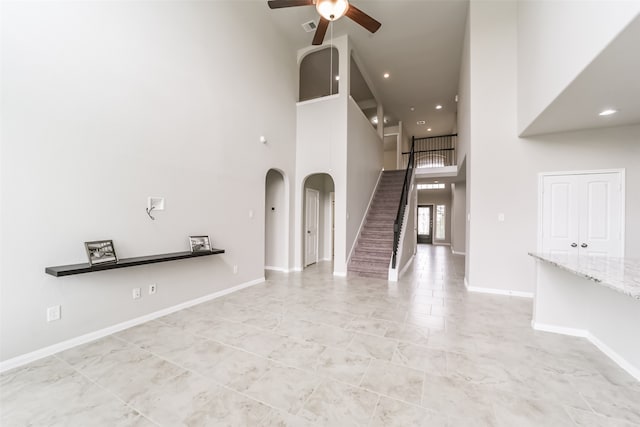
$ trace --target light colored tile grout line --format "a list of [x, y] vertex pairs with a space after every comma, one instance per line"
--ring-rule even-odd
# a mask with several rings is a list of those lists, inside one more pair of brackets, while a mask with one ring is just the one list
[[121, 402], [125, 406], [135, 411], [142, 417], [146, 419], [156, 425], [162, 425], [157, 423], [151, 418], [147, 415], [127, 402], [119, 396], [112, 390], [108, 387], [102, 385], [88, 376], [65, 360], [58, 356], [59, 353], [52, 355], [57, 359], [63, 363], [68, 366], [75, 372], [97, 387], [104, 391], [108, 394], [112, 396], [117, 400]]
[[423, 376], [421, 389], [420, 406], [424, 407], [425, 400], [424, 396], [424, 392], [427, 378], [427, 374], [426, 371], [423, 371]]
[[359, 388], [364, 388], [362, 385], [367, 374], [368, 373], [374, 359], [374, 358], [371, 357], [370, 356], [368, 365], [363, 374], [362, 377], [359, 382], [358, 385]]
[[[275, 362], [277, 365], [291, 367], [291, 368], [308, 372], [310, 371], [306, 368], [300, 368], [296, 366], [291, 366], [286, 363], [273, 359], [268, 356], [263, 356], [229, 344], [212, 339], [206, 336], [194, 333], [193, 331], [187, 328], [183, 328], [172, 325], [168, 326], [179, 329], [185, 333], [193, 336], [207, 340], [218, 342], [222, 345], [231, 348], [233, 348], [266, 360]], [[362, 384], [373, 361], [373, 359], [369, 357], [369, 363], [357, 386], [353, 384], [345, 382], [337, 378], [326, 376], [324, 381], [328, 380], [346, 384], [351, 387], [355, 387], [370, 392], [378, 394], [378, 403], [380, 400], [380, 396], [384, 396], [383, 395], [371, 390], [362, 387]], [[420, 396], [420, 404], [416, 405], [415, 403], [405, 402], [401, 399], [395, 397], [391, 397], [392, 399], [414, 406], [433, 411], [429, 408], [424, 407], [424, 384], [426, 381], [426, 377], [428, 373], [425, 369], [417, 369], [418, 371], [422, 371], [423, 380], [422, 378], [423, 385]], [[427, 348], [431, 348], [439, 351], [443, 351], [445, 355], [445, 375], [449, 375], [451, 362], [449, 360], [452, 354], [456, 353], [467, 354], [465, 351], [461, 352], [457, 349], [453, 352], [446, 350], [446, 346], [442, 348], [433, 348], [427, 345]], [[142, 348], [134, 342], [133, 342], [111, 335], [115, 338], [126, 343], [137, 347], [161, 359], [165, 360], [174, 365], [179, 366], [170, 360], [164, 358], [156, 355], [146, 349]], [[265, 330], [259, 326], [251, 325], [238, 321], [227, 319], [224, 320], [234, 324], [239, 324], [256, 329]], [[450, 325], [452, 321], [455, 323], [456, 319], [452, 319], [445, 314], [441, 315], [445, 319], [445, 330], [450, 329]], [[280, 327], [276, 327], [271, 330], [266, 330], [273, 334], [294, 339], [300, 339], [297, 337], [275, 332]], [[254, 401], [260, 401], [255, 398], [247, 395], [234, 389], [224, 385], [220, 385], [225, 388], [240, 394]], [[396, 346], [394, 353], [396, 352], [400, 342], [407, 342], [413, 345], [418, 345], [411, 341], [405, 340], [396, 340]], [[328, 326], [337, 327], [350, 332], [346, 325], [339, 326], [328, 324]], [[279, 412], [289, 412], [276, 408], [274, 408], [270, 405], [260, 402], [271, 408]], [[320, 343], [319, 344], [326, 348], [339, 348], [332, 345], [328, 345]], [[352, 317], [352, 319], [362, 316], [351, 313], [347, 315]], [[312, 373], [319, 377], [323, 376], [315, 369]], [[598, 415], [587, 402], [587, 407], [591, 408], [591, 412]], [[204, 376], [206, 378], [213, 383], [218, 383], [215, 381], [208, 377]], [[399, 365], [399, 366], [410, 369], [416, 370], [415, 368]], [[199, 372], [187, 370], [196, 374], [203, 377]], [[80, 373], [84, 378], [89, 378], [85, 375], [73, 368], [76, 371]], [[257, 380], [261, 380], [266, 373], [263, 373]], [[349, 341], [350, 344], [353, 340], [354, 336], [353, 334]], [[325, 324], [316, 321], [310, 321], [314, 324], [318, 323]], [[373, 334], [365, 333], [363, 334], [367, 335], [378, 336]], [[492, 412], [495, 418], [495, 411], [493, 407]], [[380, 319], [381, 321], [390, 322], [389, 320]], [[475, 352], [471, 352], [470, 356], [474, 356]], [[266, 313], [272, 313], [269, 311], [261, 310]], [[377, 319], [370, 316], [365, 318]], [[397, 364], [393, 362], [384, 361], [388, 363]], [[202, 316], [208, 319], [208, 316], [204, 315]], [[583, 396], [580, 394], [581, 398], [585, 400]], [[398, 301], [403, 301], [399, 297]], [[388, 330], [390, 326], [387, 326], [386, 330]], [[348, 293], [344, 293], [344, 295], [348, 295]], [[387, 323], [390, 325], [394, 323]], [[314, 340], [313, 342], [319, 343]], [[303, 340], [303, 337], [299, 338]], [[165, 324], [164, 322], [160, 322]]]
[[[279, 411], [280, 409], [247, 394], [238, 390], [233, 389], [225, 384], [219, 382], [212, 378], [192, 369], [188, 368], [168, 359], [167, 358], [155, 353], [139, 347], [156, 357], [172, 364], [185, 371], [171, 377], [167, 378], [167, 382], [176, 378], [185, 373], [185, 372], [190, 373], [202, 378], [213, 385], [239, 394], [246, 398], [260, 403], [268, 407]], [[256, 382], [263, 378], [267, 374], [266, 370], [255, 382]], [[138, 412], [142, 414], [138, 409], [130, 405], [128, 405]], [[146, 418], [151, 419], [147, 415]]]
[[373, 410], [369, 417], [369, 419], [367, 423], [367, 426], [371, 426], [372, 423], [376, 413], [378, 409], [378, 406], [381, 400], [382, 397], [379, 393], [377, 396], [377, 399], [373, 407]]
[[305, 398], [300, 407], [293, 416], [294, 415], [299, 417], [301, 412], [314, 394], [325, 382], [327, 380], [324, 378], [322, 378], [318, 380], [310, 394]]

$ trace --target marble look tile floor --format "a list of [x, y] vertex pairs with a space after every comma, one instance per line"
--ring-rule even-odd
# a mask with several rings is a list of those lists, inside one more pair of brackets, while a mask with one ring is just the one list
[[332, 277], [330, 263], [319, 264], [296, 274], [267, 274], [268, 282], [149, 322], [13, 370], [0, 375], [0, 425], [5, 426], [312, 426], [496, 426], [500, 427], [553, 426], [640, 426], [640, 384], [585, 340], [531, 330], [531, 299], [467, 293], [463, 285], [464, 257], [450, 255], [447, 247], [420, 246], [411, 271], [397, 284], [375, 279]]

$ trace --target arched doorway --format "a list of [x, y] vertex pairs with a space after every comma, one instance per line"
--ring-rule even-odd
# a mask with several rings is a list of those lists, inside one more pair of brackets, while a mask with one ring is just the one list
[[303, 187], [303, 227], [302, 258], [304, 267], [323, 261], [333, 261], [334, 252], [335, 220], [335, 185], [332, 177], [324, 172], [310, 175], [305, 179]]
[[269, 270], [284, 271], [288, 271], [289, 260], [288, 251], [288, 210], [287, 184], [284, 173], [275, 169], [271, 169], [266, 173], [265, 181], [265, 269]]

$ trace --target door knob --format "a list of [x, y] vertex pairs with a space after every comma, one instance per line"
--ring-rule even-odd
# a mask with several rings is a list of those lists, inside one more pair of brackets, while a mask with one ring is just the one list
[[588, 246], [588, 244], [584, 243], [582, 243], [581, 246], [583, 248], [587, 248]]
[[572, 242], [571, 247], [575, 247], [573, 248], [577, 247], [577, 243], [573, 243]]
[[309, 230], [306, 232], [309, 234], [311, 234], [311, 231]]

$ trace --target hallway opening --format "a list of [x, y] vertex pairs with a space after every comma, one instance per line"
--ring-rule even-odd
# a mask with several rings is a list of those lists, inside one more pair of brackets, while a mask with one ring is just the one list
[[317, 173], [309, 176], [305, 179], [303, 190], [303, 247], [303, 259], [305, 268], [320, 261], [333, 261], [334, 251], [335, 197], [335, 185], [332, 177], [325, 173]]
[[287, 183], [283, 172], [276, 169], [270, 169], [267, 173], [265, 179], [265, 241], [264, 254], [265, 258], [264, 262], [265, 270], [288, 271], [288, 240], [289, 206], [287, 194]]

